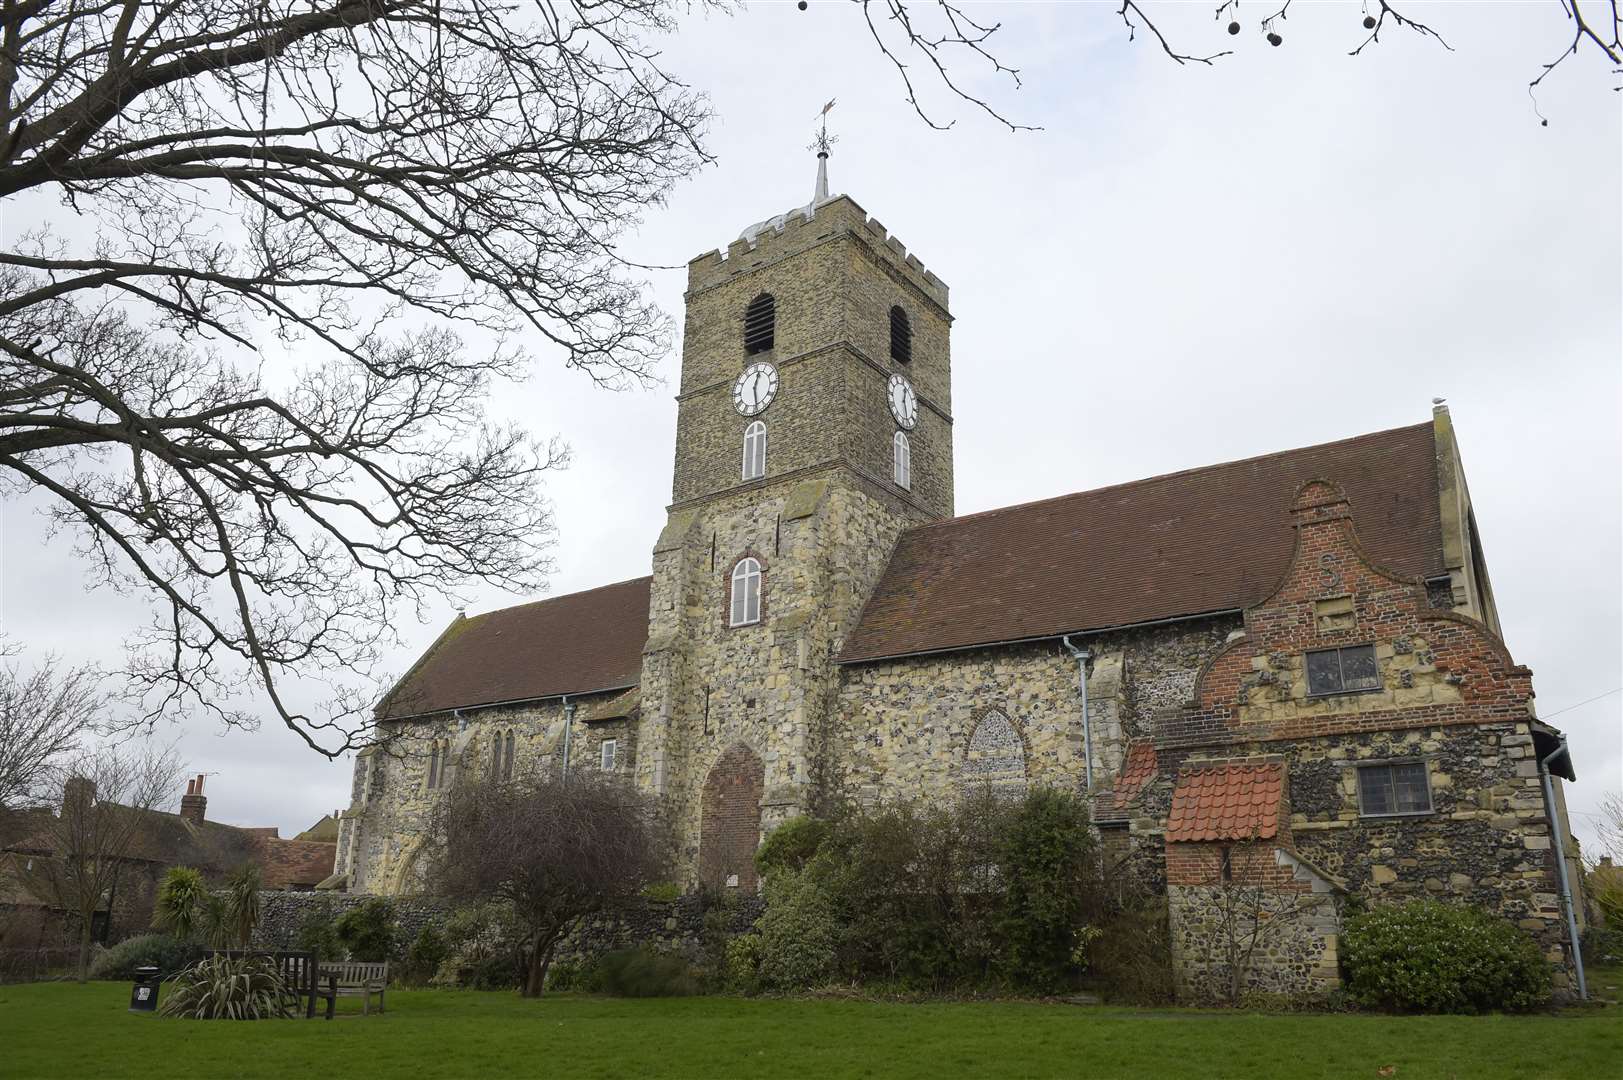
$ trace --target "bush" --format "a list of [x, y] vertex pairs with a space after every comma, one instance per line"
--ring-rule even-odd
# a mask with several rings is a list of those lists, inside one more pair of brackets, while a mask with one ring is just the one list
[[727, 989], [746, 994], [757, 994], [763, 988], [760, 974], [761, 954], [761, 936], [757, 933], [750, 933], [732, 939], [726, 946], [724, 982]]
[[1399, 1011], [1469, 1013], [1493, 1010], [1526, 1011], [1549, 1002], [1552, 973], [1538, 945], [1521, 929], [1480, 909], [1418, 899], [1400, 906], [1375, 908], [1346, 922], [1342, 939], [1342, 952], [1350, 995], [1362, 1006]]
[[282, 980], [274, 961], [263, 957], [230, 957], [221, 955], [205, 959], [172, 977], [169, 992], [160, 1004], [159, 1015], [189, 1019], [220, 1019], [253, 1020], [292, 1017], [296, 1001]]
[[681, 887], [674, 882], [658, 882], [647, 885], [642, 889], [641, 894], [645, 899], [655, 902], [668, 903], [678, 900], [682, 894]]
[[449, 949], [442, 933], [435, 926], [424, 926], [408, 949], [399, 979], [403, 985], [410, 987], [427, 986], [449, 954]]
[[1093, 862], [1093, 844], [1086, 805], [1076, 795], [1051, 788], [1037, 788], [1007, 812], [998, 853], [999, 877], [1005, 884], [996, 919], [997, 965], [1011, 984], [1044, 991], [1056, 990], [1075, 978], [1089, 928], [1085, 909]]
[[830, 832], [829, 823], [802, 815], [783, 822], [771, 831], [758, 848], [755, 858], [756, 867], [764, 878], [779, 870], [800, 871], [813, 858]]
[[766, 882], [767, 908], [757, 922], [759, 933], [758, 975], [763, 987], [784, 990], [811, 987], [826, 982], [833, 973], [836, 955], [837, 928], [833, 907], [821, 883], [807, 873], [782, 870]]
[[127, 939], [101, 953], [92, 966], [89, 974], [92, 979], [121, 981], [134, 980], [136, 967], [156, 966], [165, 978], [194, 964], [203, 957], [204, 951], [199, 943], [179, 939], [165, 934], [149, 934]]
[[1147, 897], [1130, 903], [1100, 926], [1101, 933], [1088, 947], [1083, 958], [1087, 981], [1109, 1001], [1143, 1005], [1168, 1005], [1174, 1000], [1174, 991], [1167, 901], [1162, 897]]
[[475, 989], [513, 989], [518, 986], [521, 971], [523, 931], [509, 905], [490, 903], [460, 909], [447, 920], [442, 931], [448, 954], [431, 980], [434, 985]]
[[334, 925], [337, 938], [347, 950], [351, 960], [363, 962], [382, 962], [390, 959], [394, 950], [398, 927], [394, 921], [391, 901], [380, 897], [373, 897], [343, 913]]
[[331, 903], [323, 903], [306, 912], [295, 930], [290, 945], [293, 950], [313, 953], [318, 964], [345, 959], [345, 950], [334, 925], [334, 915]]
[[697, 993], [699, 988], [688, 963], [679, 956], [646, 948], [634, 948], [605, 953], [594, 964], [596, 989], [611, 996], [635, 998], [685, 996]]

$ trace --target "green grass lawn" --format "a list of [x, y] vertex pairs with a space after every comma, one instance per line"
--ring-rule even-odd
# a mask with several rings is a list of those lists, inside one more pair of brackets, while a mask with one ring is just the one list
[[708, 998], [621, 1000], [568, 995], [527, 1002], [507, 993], [390, 992], [388, 1014], [361, 1018], [353, 1000], [338, 1020], [243, 1023], [178, 1021], [127, 1012], [128, 983], [0, 985], [0, 1077], [127, 1077], [192, 1080], [237, 1077], [338, 1080], [383, 1077], [708, 1077], [829, 1079], [839, 1077], [1220, 1077], [1267, 1078], [1377, 1077], [1380, 1067], [1395, 1066], [1394, 1078], [1601, 1078], [1623, 1074], [1623, 1010], [1619, 1006], [1527, 1017], [1387, 1017], [1367, 1015], [1278, 1015], [1009, 1003], [885, 1004], [853, 1001]]

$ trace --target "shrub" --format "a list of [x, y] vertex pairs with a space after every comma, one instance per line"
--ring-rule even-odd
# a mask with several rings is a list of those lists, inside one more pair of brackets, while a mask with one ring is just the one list
[[206, 930], [205, 919], [210, 899], [208, 888], [201, 872], [191, 867], [175, 866], [166, 871], [158, 889], [154, 907], [153, 927], [166, 932], [178, 939], [189, 939], [203, 934]]
[[699, 987], [687, 962], [678, 956], [645, 948], [633, 948], [605, 953], [595, 962], [596, 989], [611, 996], [632, 998], [685, 996], [697, 993]]
[[189, 1019], [220, 1019], [253, 1020], [291, 1017], [294, 1013], [294, 1002], [273, 961], [262, 957], [230, 957], [221, 955], [205, 959], [172, 977], [170, 989], [159, 1008], [160, 1015]]
[[449, 954], [449, 949], [442, 933], [435, 926], [424, 926], [408, 949], [400, 976], [401, 983], [410, 987], [420, 987], [428, 984]]
[[734, 937], [726, 946], [724, 973], [724, 982], [727, 989], [746, 994], [756, 994], [762, 990], [762, 982], [760, 974], [761, 952], [761, 937], [757, 932]]
[[1361, 1006], [1401, 1011], [1471, 1013], [1493, 1010], [1524, 1011], [1548, 1003], [1552, 973], [1538, 945], [1523, 930], [1478, 908], [1451, 905], [1431, 900], [1416, 900], [1399, 906], [1375, 908], [1346, 922], [1341, 942], [1349, 992]]
[[135, 968], [154, 965], [166, 977], [187, 968], [202, 958], [204, 950], [197, 942], [184, 940], [165, 934], [148, 934], [127, 939], [101, 953], [91, 968], [90, 975], [91, 979], [123, 981], [135, 979]]
[[1086, 980], [1108, 1000], [1141, 1005], [1158, 1005], [1172, 1003], [1174, 990], [1167, 902], [1164, 897], [1147, 897], [1129, 903], [1102, 924], [1100, 933], [1087, 949], [1084, 957]]
[[656, 902], [667, 903], [676, 901], [682, 894], [681, 886], [674, 882], [658, 882], [647, 885], [642, 889], [641, 894], [645, 899]]
[[549, 992], [568, 992], [581, 989], [583, 966], [574, 960], [560, 960], [552, 963], [549, 967], [545, 989]]
[[799, 815], [781, 823], [766, 836], [756, 853], [755, 863], [762, 876], [766, 877], [779, 870], [801, 871], [815, 855], [830, 832], [830, 825], [822, 820]]
[[390, 959], [394, 949], [398, 928], [394, 920], [391, 901], [381, 897], [373, 897], [340, 915], [334, 926], [337, 937], [348, 951], [350, 959], [362, 962], [382, 962]]
[[834, 969], [837, 929], [833, 906], [821, 883], [808, 874], [781, 870], [766, 883], [767, 907], [757, 923], [760, 941], [757, 968], [761, 982], [767, 988], [783, 990], [811, 987], [827, 981]]
[[1005, 884], [996, 919], [997, 965], [1012, 984], [1050, 992], [1073, 980], [1079, 968], [1080, 933], [1086, 928], [1086, 903], [1093, 861], [1093, 847], [1087, 808], [1077, 795], [1051, 788], [1037, 788], [1008, 811], [998, 853], [999, 876]]
[[454, 913], [446, 922], [442, 931], [448, 954], [431, 980], [434, 985], [478, 989], [513, 989], [519, 985], [523, 930], [509, 906], [501, 903], [488, 903], [464, 908]]
[[345, 951], [335, 928], [332, 903], [322, 903], [306, 912], [294, 932], [291, 942], [291, 949], [314, 954], [317, 964], [344, 959]]

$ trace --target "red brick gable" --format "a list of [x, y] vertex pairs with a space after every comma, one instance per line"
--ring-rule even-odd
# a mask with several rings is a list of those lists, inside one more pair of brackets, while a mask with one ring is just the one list
[[[1288, 568], [1272, 594], [1244, 612], [1245, 635], [1226, 644], [1196, 678], [1195, 705], [1181, 713], [1163, 717], [1157, 735], [1157, 747], [1244, 741], [1293, 740], [1321, 735], [1419, 726], [1529, 720], [1532, 672], [1516, 664], [1494, 632], [1474, 619], [1428, 606], [1422, 583], [1400, 571], [1379, 566], [1360, 542], [1350, 501], [1335, 484], [1323, 480], [1305, 483], [1291, 507], [1298, 542]], [[1308, 692], [1305, 657], [1312, 652], [1358, 646], [1374, 648], [1380, 685], [1365, 690], [1321, 695]]]
[[1174, 791], [1164, 839], [1169, 842], [1266, 840], [1280, 835], [1280, 809], [1284, 793], [1284, 774], [1281, 764], [1224, 764], [1193, 766], [1181, 770]]
[[1413, 579], [1445, 572], [1433, 424], [1424, 424], [1208, 467], [930, 524], [904, 533], [839, 660], [851, 662], [1059, 635], [1244, 608], [1267, 596], [1290, 564], [1293, 539], [1287, 509], [1298, 486], [1316, 476], [1332, 476], [1354, 496], [1361, 533], [1379, 560]]

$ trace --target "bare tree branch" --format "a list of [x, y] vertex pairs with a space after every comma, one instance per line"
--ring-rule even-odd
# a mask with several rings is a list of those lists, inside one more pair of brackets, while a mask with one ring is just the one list
[[26, 675], [15, 662], [0, 666], [0, 814], [42, 804], [59, 787], [61, 766], [80, 749], [82, 740], [94, 730], [103, 708], [100, 673], [88, 666], [64, 668], [55, 657], [48, 657]]

